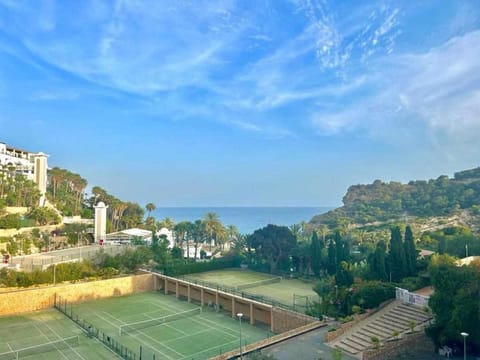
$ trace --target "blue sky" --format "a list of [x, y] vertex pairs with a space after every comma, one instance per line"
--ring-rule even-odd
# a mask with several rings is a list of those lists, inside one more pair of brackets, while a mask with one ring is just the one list
[[50, 164], [80, 173], [92, 185], [101, 186], [121, 199], [164, 206], [304, 206], [339, 205], [348, 186], [377, 179], [401, 181], [429, 178], [480, 165], [480, 114], [480, 7], [477, 1], [362, 1], [292, 0], [92, 1], [34, 1], [0, 0], [0, 140], [10, 145], [50, 154]]

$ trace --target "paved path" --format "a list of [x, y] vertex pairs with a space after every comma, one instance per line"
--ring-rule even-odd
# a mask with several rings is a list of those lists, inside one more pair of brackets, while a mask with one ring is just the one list
[[[328, 327], [324, 327], [305, 334], [272, 346], [262, 350], [262, 353], [272, 355], [274, 356], [276, 360], [290, 360], [294, 359], [299, 360], [333, 360], [332, 353], [332, 349], [324, 343], [324, 336], [328, 329]], [[356, 358], [352, 357], [345, 353], [343, 353], [342, 360], [357, 360]]]

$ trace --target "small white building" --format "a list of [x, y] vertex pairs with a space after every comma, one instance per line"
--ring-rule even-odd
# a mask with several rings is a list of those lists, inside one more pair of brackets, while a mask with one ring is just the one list
[[152, 241], [152, 232], [148, 230], [136, 228], [132, 228], [112, 233], [106, 234], [106, 240], [108, 244], [108, 242], [117, 243], [129, 243], [137, 239], [145, 242], [150, 245]]
[[[186, 243], [183, 244], [183, 250], [182, 248], [184, 258], [188, 258], [193, 259], [195, 258], [195, 243], [191, 241], [188, 244], [188, 248]], [[197, 246], [196, 260], [201, 258], [201, 251], [203, 250], [205, 253], [207, 258], [209, 258], [212, 256], [212, 252], [209, 250], [209, 246], [200, 243]]]
[[169, 243], [168, 248], [171, 249], [175, 246], [174, 236], [173, 235], [173, 231], [168, 229], [168, 228], [163, 227], [156, 233], [157, 237], [165, 236]]

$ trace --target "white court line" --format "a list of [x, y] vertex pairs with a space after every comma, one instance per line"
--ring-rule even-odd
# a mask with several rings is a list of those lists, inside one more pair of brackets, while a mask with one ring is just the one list
[[[168, 323], [161, 323], [157, 325], [164, 325], [164, 326], [179, 332], [183, 334], [184, 335], [188, 335], [188, 334], [172, 326], [169, 326]], [[152, 319], [156, 319], [147, 315], [145, 316], [147, 316], [151, 318]]]
[[[223, 343], [222, 345], [218, 345], [207, 349], [199, 352], [196, 352], [195, 355], [196, 356], [205, 352], [210, 351], [214, 349], [223, 347], [228, 345], [229, 344], [237, 343], [238, 341], [238, 339], [234, 340], [233, 340], [227, 343]], [[179, 360], [187, 359], [191, 357], [192, 356], [186, 356]]]
[[[96, 337], [94, 337], [94, 340], [98, 342], [102, 347], [103, 348], [105, 348], [113, 354], [118, 358], [121, 359], [121, 357], [114, 351], [110, 348], [104, 344]], [[87, 331], [82, 328], [80, 329], [84, 330], [85, 332]], [[92, 311], [93, 313], [93, 310]]]
[[[50, 340], [46, 334], [39, 328], [38, 327], [35, 323], [34, 325], [35, 327], [41, 334], [42, 335], [49, 341], [47, 342], [51, 342], [53, 340]], [[55, 345], [56, 350], [66, 359], [68, 360], [68, 358], [60, 349], [56, 348], [56, 346]]]
[[[143, 341], [136, 336], [128, 334], [131, 336], [135, 338], [140, 342], [147, 346], [147, 347], [151, 348], [162, 355], [168, 358], [169, 359], [174, 360], [173, 358], [165, 354], [161, 351], [158, 349]], [[106, 322], [118, 328], [118, 326], [119, 325], [115, 324], [104, 317], [98, 314], [99, 313], [94, 313], [94, 315], [95, 315]], [[126, 324], [121, 320], [117, 319], [117, 318], [110, 314], [106, 313], [107, 314], [112, 318], [124, 324]], [[183, 354], [178, 354], [181, 355]]]
[[[217, 324], [213, 321], [203, 318], [202, 319], [206, 322], [208, 322], [213, 324], [215, 326], [209, 326], [209, 328], [213, 328], [219, 330], [217, 329], [221, 328], [232, 331], [231, 332], [231, 333], [226, 331], [220, 330], [223, 332], [229, 335], [234, 336], [238, 333], [238, 331], [223, 325], [219, 325]], [[202, 320], [201, 322], [194, 317], [191, 318], [191, 319], [196, 322], [202, 325], [205, 325]], [[172, 309], [176, 310], [176, 308], [172, 306], [164, 305], [171, 308]]]
[[[154, 342], [158, 344], [183, 357], [183, 354], [180, 353], [168, 346], [163, 342], [161, 342], [143, 332], [144, 331], [138, 330], [134, 330], [138, 333], [150, 339]], [[110, 317], [116, 320], [128, 325], [128, 324], [121, 320], [108, 313], [107, 313]], [[164, 354], [159, 350], [150, 346], [148, 346], [154, 349], [163, 354], [163, 355], [168, 357], [168, 356]], [[126, 334], [133, 337], [134, 337], [138, 339], [138, 336], [134, 335], [130, 333], [131, 334]], [[152, 327], [165, 325], [165, 323], [161, 323]]]
[[10, 344], [8, 343], [10, 342], [6, 342], [7, 345], [11, 352], [15, 352], [14, 351]]
[[[81, 359], [86, 360], [81, 354], [68, 344], [67, 344], [70, 349], [81, 358]], [[46, 323], [44, 325], [49, 329], [60, 339], [62, 339], [60, 335]]]

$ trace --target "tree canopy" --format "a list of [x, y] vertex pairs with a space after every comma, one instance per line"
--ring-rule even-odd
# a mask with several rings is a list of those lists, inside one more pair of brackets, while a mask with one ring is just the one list
[[277, 269], [278, 263], [282, 260], [286, 260], [297, 243], [296, 239], [289, 228], [285, 226], [279, 226], [270, 224], [265, 227], [257, 230], [251, 235], [249, 236], [248, 241], [250, 245], [255, 251], [255, 253], [259, 258], [267, 261], [270, 267], [270, 270], [273, 274]]
[[468, 209], [480, 214], [480, 168], [458, 172], [452, 179], [442, 175], [436, 179], [411, 181], [406, 184], [395, 182], [386, 183], [376, 179], [372, 184], [350, 186], [343, 200], [343, 206], [321, 215], [315, 216], [311, 222], [317, 225], [326, 224], [333, 228], [338, 227], [346, 218], [360, 225], [374, 221], [385, 221], [393, 219], [400, 219], [406, 215], [422, 217], [450, 215], [460, 209]]
[[430, 298], [429, 305], [435, 316], [435, 322], [428, 331], [438, 345], [454, 342], [458, 343], [462, 341], [460, 333], [466, 331], [469, 335], [468, 342], [479, 349], [480, 347], [480, 309], [480, 263], [475, 262], [468, 266], [456, 266], [454, 259], [446, 255], [433, 255], [429, 269], [430, 274], [435, 291]]

